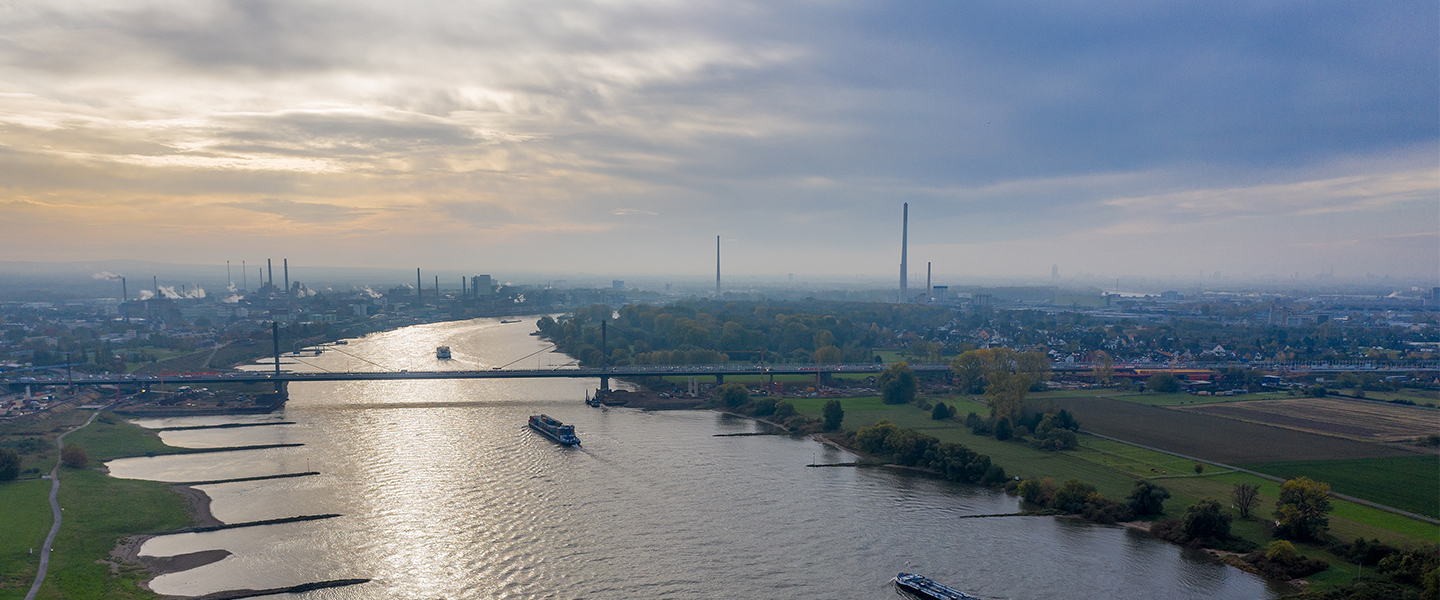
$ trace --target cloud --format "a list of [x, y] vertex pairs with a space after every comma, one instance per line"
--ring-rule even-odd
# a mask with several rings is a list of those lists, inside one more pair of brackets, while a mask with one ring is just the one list
[[627, 208], [619, 208], [612, 211], [612, 214], [619, 216], [636, 215], [659, 216], [657, 212], [639, 209]]
[[222, 202], [216, 204], [220, 206], [276, 215], [292, 222], [310, 224], [327, 224], [351, 221], [374, 213], [366, 210], [321, 203], [305, 203], [273, 198], [261, 199], [263, 200]]

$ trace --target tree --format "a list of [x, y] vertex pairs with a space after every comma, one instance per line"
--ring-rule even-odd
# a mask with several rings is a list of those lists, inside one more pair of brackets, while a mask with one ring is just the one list
[[1098, 494], [1095, 486], [1076, 479], [1067, 480], [1055, 493], [1052, 507], [1070, 513], [1079, 513], [1085, 510], [1087, 503]]
[[717, 390], [717, 396], [723, 405], [729, 407], [738, 407], [744, 405], [749, 399], [749, 394], [748, 390], [744, 385], [732, 382], [721, 385]]
[[0, 448], [0, 481], [8, 481], [18, 478], [20, 463], [20, 456], [15, 450], [8, 448]]
[[65, 466], [78, 469], [86, 467], [89, 462], [88, 456], [84, 450], [79, 446], [72, 445], [65, 448], [61, 455], [61, 461]]
[[1001, 417], [996, 423], [994, 428], [996, 439], [1000, 441], [1004, 441], [1010, 439], [1013, 431], [1011, 423], [1007, 417]]
[[951, 367], [958, 379], [959, 388], [965, 393], [980, 393], [984, 391], [985, 361], [977, 351], [972, 350], [960, 354], [952, 362]]
[[832, 345], [822, 346], [816, 349], [814, 356], [815, 363], [826, 364], [831, 364], [840, 363], [843, 358], [843, 353], [839, 347]]
[[792, 404], [786, 401], [779, 401], [775, 404], [773, 416], [778, 420], [784, 420], [795, 414], [795, 410]]
[[1248, 519], [1252, 511], [1258, 503], [1259, 495], [1259, 488], [1258, 484], [1239, 483], [1235, 485], [1232, 491], [1232, 501], [1240, 514], [1241, 518]]
[[1146, 391], [1161, 393], [1177, 393], [1180, 389], [1180, 385], [1173, 375], [1163, 372], [1152, 375], [1146, 382]]
[[1196, 474], [1202, 474], [1204, 470], [1204, 466], [1203, 463], [1196, 462], [1193, 469]]
[[941, 420], [949, 418], [951, 415], [951, 411], [948, 406], [941, 402], [937, 402], [932, 412], [931, 416], [932, 420]]
[[887, 404], [907, 404], [913, 401], [918, 390], [918, 378], [906, 362], [897, 362], [878, 375], [877, 381], [880, 385], [883, 402]]
[[1025, 404], [1025, 398], [1033, 382], [1027, 375], [1004, 373], [996, 373], [989, 378], [991, 382], [985, 393], [986, 402], [991, 408], [992, 416], [1009, 418], [1014, 423], [1019, 421], [1023, 415]]
[[839, 430], [844, 418], [844, 411], [839, 400], [830, 400], [823, 406], [824, 430], [831, 431]]
[[1231, 521], [1230, 515], [1224, 512], [1219, 502], [1210, 498], [1206, 498], [1187, 508], [1182, 520], [1182, 529], [1187, 539], [1206, 539], [1223, 540], [1229, 537]]
[[1170, 492], [1165, 488], [1154, 484], [1146, 480], [1135, 481], [1131, 492], [1127, 499], [1128, 506], [1137, 515], [1153, 515], [1164, 514], [1163, 502], [1171, 497]]
[[1267, 546], [1266, 559], [1284, 564], [1288, 564], [1294, 561], [1298, 556], [1296, 549], [1289, 541], [1279, 540], [1270, 542]]
[[1103, 385], [1109, 385], [1113, 379], [1113, 359], [1109, 354], [1099, 350], [1097, 353], [1101, 363], [1093, 369], [1092, 375], [1096, 383]]
[[1330, 490], [1329, 484], [1312, 480], [1302, 476], [1285, 482], [1282, 486], [1275, 512], [1277, 523], [1274, 533], [1277, 537], [1294, 539], [1319, 541], [1328, 528], [1328, 513], [1331, 509], [1328, 495]]

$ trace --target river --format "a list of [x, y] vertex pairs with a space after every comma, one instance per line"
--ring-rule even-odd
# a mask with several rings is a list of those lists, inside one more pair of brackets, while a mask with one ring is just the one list
[[[1019, 501], [1002, 492], [883, 469], [805, 468], [806, 463], [848, 461], [854, 457], [812, 441], [780, 436], [714, 437], [718, 433], [755, 432], [757, 423], [706, 411], [648, 412], [589, 408], [581, 402], [594, 380], [449, 380], [293, 383], [284, 412], [262, 417], [218, 417], [151, 420], [145, 426], [286, 420], [296, 424], [248, 428], [163, 432], [165, 442], [187, 448], [299, 442], [304, 447], [117, 460], [108, 464], [114, 476], [169, 481], [210, 480], [313, 470], [320, 476], [203, 486], [217, 518], [233, 523], [328, 512], [344, 515], [330, 520], [156, 537], [140, 552], [157, 557], [221, 548], [234, 553], [220, 562], [156, 578], [151, 586], [163, 594], [196, 595], [233, 588], [265, 589], [340, 578], [370, 578], [369, 584], [309, 593], [327, 599], [731, 598], [892, 599], [889, 578], [908, 568], [987, 599], [1110, 598], [1256, 599], [1273, 597], [1280, 588], [1207, 557], [1123, 528], [1049, 517], [956, 518], [965, 515], [1013, 512]], [[530, 324], [479, 320], [421, 325], [368, 336], [291, 366], [297, 369], [359, 370], [369, 362], [393, 369], [484, 368], [506, 364], [545, 347]], [[525, 427], [528, 415], [544, 412], [576, 427], [582, 447], [563, 448]], [[569, 357], [542, 351], [515, 366], [561, 365]], [[436, 361], [434, 347], [451, 345], [454, 361]]]

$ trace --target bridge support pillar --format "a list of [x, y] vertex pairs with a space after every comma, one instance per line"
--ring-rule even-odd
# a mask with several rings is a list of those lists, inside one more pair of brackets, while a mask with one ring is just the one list
[[716, 384], [716, 388], [724, 384], [724, 378], [723, 374], [715, 374]]
[[600, 390], [605, 391], [610, 391], [610, 383], [609, 385], [610, 377], [608, 376], [600, 376]]

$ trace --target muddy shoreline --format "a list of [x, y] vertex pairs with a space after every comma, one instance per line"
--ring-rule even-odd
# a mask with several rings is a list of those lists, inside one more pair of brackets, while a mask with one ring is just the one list
[[[168, 533], [134, 535], [122, 539], [110, 554], [113, 560], [111, 564], [112, 570], [116, 570], [121, 563], [138, 563], [148, 571], [149, 576], [139, 584], [142, 588], [153, 592], [149, 585], [151, 581], [162, 575], [181, 572], [217, 562], [231, 555], [229, 551], [221, 549], [202, 551], [167, 557], [143, 556], [138, 553], [148, 540]], [[210, 512], [211, 499], [205, 492], [187, 485], [174, 485], [170, 488], [185, 499], [195, 527], [210, 527], [224, 525]]]

